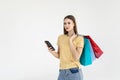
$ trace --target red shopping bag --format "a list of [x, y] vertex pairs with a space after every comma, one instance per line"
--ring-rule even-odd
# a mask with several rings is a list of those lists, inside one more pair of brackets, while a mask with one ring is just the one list
[[103, 51], [101, 49], [95, 42], [89, 35], [87, 35], [83, 36], [89, 39], [94, 52], [96, 58], [99, 58], [103, 53]]

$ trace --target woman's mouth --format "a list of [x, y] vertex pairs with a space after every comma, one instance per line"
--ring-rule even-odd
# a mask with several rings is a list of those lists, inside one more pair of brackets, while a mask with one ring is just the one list
[[67, 31], [69, 28], [66, 28]]

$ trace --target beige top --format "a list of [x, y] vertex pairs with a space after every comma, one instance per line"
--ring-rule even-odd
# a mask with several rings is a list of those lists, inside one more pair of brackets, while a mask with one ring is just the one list
[[[58, 38], [58, 39], [57, 43], [59, 48], [61, 49], [59, 50], [60, 56], [60, 69], [67, 69], [75, 67], [79, 67], [80, 69], [80, 64], [79, 60], [77, 61], [73, 58], [72, 53], [70, 50], [69, 41], [69, 37], [66, 35], [60, 35]], [[82, 36], [80, 36], [76, 37], [73, 41], [73, 43], [76, 48], [79, 47], [83, 47], [84, 44], [84, 40]]]

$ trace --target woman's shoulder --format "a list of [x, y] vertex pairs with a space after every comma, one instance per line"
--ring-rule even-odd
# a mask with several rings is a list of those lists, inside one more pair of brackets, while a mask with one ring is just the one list
[[67, 36], [64, 34], [61, 34], [57, 37], [60, 38]]
[[78, 35], [77, 38], [77, 40], [81, 40], [79, 41], [84, 40], [84, 37], [79, 35]]
[[83, 38], [83, 36], [82, 35], [78, 35], [78, 38]]

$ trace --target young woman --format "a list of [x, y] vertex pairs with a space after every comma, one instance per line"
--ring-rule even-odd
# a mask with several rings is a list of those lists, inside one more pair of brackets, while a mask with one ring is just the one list
[[64, 22], [63, 26], [64, 24], [63, 31], [64, 29], [64, 34], [59, 35], [58, 38], [58, 43], [57, 41], [58, 46], [58, 50], [57, 52], [52, 50], [51, 48], [48, 48], [49, 52], [53, 54], [52, 55], [59, 59], [60, 59], [60, 64], [59, 73], [58, 80], [83, 80], [83, 75], [79, 61], [79, 59], [81, 55], [83, 49], [84, 43], [83, 37], [79, 36], [78, 35], [77, 28], [76, 24], [75, 17], [71, 15], [67, 15], [64, 19]]

